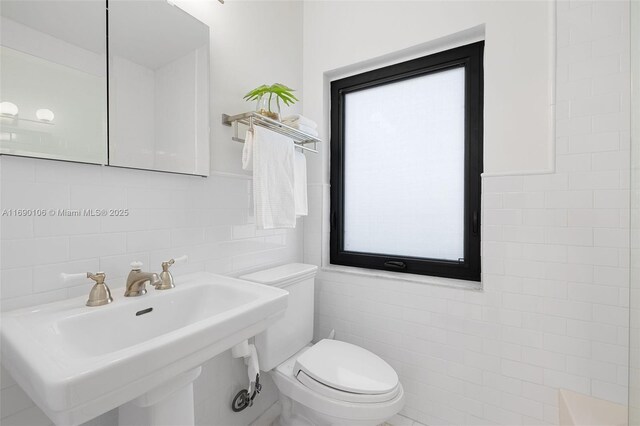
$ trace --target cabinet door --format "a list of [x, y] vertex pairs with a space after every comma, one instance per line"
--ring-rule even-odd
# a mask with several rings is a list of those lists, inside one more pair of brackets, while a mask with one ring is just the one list
[[207, 176], [209, 172], [209, 27], [177, 7], [163, 0], [141, 1], [112, 1], [108, 3], [109, 25], [109, 165]]

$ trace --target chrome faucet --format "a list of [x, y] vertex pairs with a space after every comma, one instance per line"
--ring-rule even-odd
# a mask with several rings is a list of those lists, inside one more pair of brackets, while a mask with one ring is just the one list
[[147, 292], [145, 286], [147, 282], [153, 286], [157, 286], [162, 283], [157, 273], [141, 272], [142, 262], [132, 262], [131, 265], [132, 269], [128, 275], [124, 297], [132, 297], [144, 295]]

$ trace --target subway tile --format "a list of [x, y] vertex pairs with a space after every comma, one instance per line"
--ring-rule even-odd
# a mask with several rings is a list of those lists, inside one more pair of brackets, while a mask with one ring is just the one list
[[503, 226], [501, 229], [501, 238], [503, 241], [529, 243], [544, 243], [545, 239], [545, 228], [540, 226]]
[[616, 326], [592, 321], [584, 321], [572, 319], [567, 319], [567, 326], [566, 331], [569, 336], [587, 340], [604, 342], [607, 343], [617, 343]]
[[614, 151], [620, 149], [620, 134], [617, 132], [603, 132], [601, 133], [597, 133], [572, 136], [569, 139], [569, 152], [573, 154], [582, 153], [593, 153], [610, 151]]
[[567, 209], [528, 209], [523, 211], [523, 225], [534, 227], [564, 227], [568, 225], [567, 214]]
[[576, 228], [554, 227], [545, 228], [545, 242], [548, 244], [557, 244], [581, 246], [589, 246], [593, 245], [594, 240], [592, 228]]
[[8, 156], [2, 156], [0, 159], [1, 165], [0, 170], [0, 174], [2, 182], [12, 182], [27, 183], [35, 181], [35, 170], [36, 166], [34, 160], [29, 158], [14, 157]]
[[24, 296], [32, 293], [33, 273], [32, 268], [25, 268], [5, 269], [4, 267], [1, 271], [1, 277], [0, 281], [1, 285], [0, 291], [0, 295], [3, 299]]
[[629, 288], [629, 269], [625, 268], [606, 266], [594, 266], [594, 283], [607, 286], [613, 286], [621, 288]]
[[485, 225], [489, 226], [496, 225], [520, 225], [522, 222], [522, 212], [517, 209], [497, 209], [493, 210], [488, 210], [484, 212], [484, 216], [483, 220]]
[[545, 208], [593, 208], [593, 191], [560, 191], [558, 192], [549, 192], [545, 193]]
[[619, 218], [620, 214], [618, 209], [568, 209], [568, 226], [573, 227], [591, 227], [595, 228], [608, 227], [614, 228], [619, 226]]
[[566, 262], [567, 258], [567, 248], [563, 246], [542, 244], [524, 244], [522, 248], [522, 258], [528, 260], [550, 262]]
[[100, 216], [86, 216], [81, 214], [80, 216], [62, 216], [58, 215], [54, 216], [50, 215], [33, 218], [33, 232], [36, 237], [59, 236], [97, 233], [100, 232]]
[[512, 177], [510, 176], [508, 177], [487, 177], [483, 178], [482, 187], [483, 193], [497, 193], [508, 192], [523, 192], [524, 178], [521, 176], [516, 176]]
[[612, 171], [600, 171], [578, 172], [569, 173], [569, 186], [571, 190], [600, 189], [620, 189], [620, 173], [617, 169]]
[[559, 172], [563, 172], [586, 171], [591, 170], [592, 166], [592, 157], [594, 154], [585, 153], [581, 154], [556, 155], [556, 167]]
[[625, 385], [621, 385], [604, 381], [597, 380], [593, 380], [591, 384], [592, 394], [595, 397], [618, 403], [618, 404], [627, 405], [628, 401], [628, 387]]
[[623, 307], [613, 306], [598, 304], [593, 304], [593, 318], [594, 322], [619, 326], [628, 326], [628, 317], [629, 313], [627, 308]]
[[35, 209], [47, 211], [51, 209], [69, 209], [69, 189], [68, 185], [62, 184], [46, 183], [42, 182], [38, 183], [25, 183], [18, 185], [11, 182], [2, 183], [2, 205], [3, 209]]
[[70, 259], [84, 259], [121, 254], [126, 252], [126, 234], [122, 233], [104, 233], [100, 234], [77, 236], [69, 237], [69, 253]]
[[[592, 119], [593, 127], [594, 133], [613, 132], [618, 131], [626, 126], [625, 124], [629, 120], [620, 113], [615, 113], [613, 114], [607, 114], [594, 116]], [[607, 156], [614, 157], [618, 157], [625, 152], [612, 151], [607, 153], [596, 153], [592, 154], [593, 168], [595, 170], [602, 170], [615, 169], [612, 164], [608, 165], [603, 161]], [[616, 162], [615, 165], [620, 166], [625, 164]], [[629, 158], [627, 155], [627, 165]]]
[[620, 95], [616, 93], [604, 94], [596, 96], [571, 100], [571, 117], [580, 117], [590, 115], [595, 115], [613, 113], [620, 111]]
[[522, 361], [528, 364], [545, 368], [549, 368], [554, 370], [563, 371], [565, 370], [566, 362], [566, 357], [564, 354], [555, 352], [547, 349], [527, 348], [523, 348], [523, 356]]
[[589, 378], [549, 369], [544, 369], [544, 385], [558, 389], [561, 388], [572, 390], [578, 392], [589, 394], [590, 390], [590, 382]]
[[171, 246], [174, 247], [191, 246], [198, 245], [204, 243], [204, 230], [201, 228], [180, 228], [176, 229], [171, 229]]
[[524, 177], [524, 192], [539, 191], [563, 191], [568, 189], [568, 175], [564, 173], [555, 173], [553, 174], [546, 174], [527, 176]]
[[504, 193], [502, 197], [502, 204], [505, 209], [538, 209], [544, 207], [544, 193], [540, 192], [522, 192], [520, 193]]
[[594, 193], [594, 208], [610, 208], [629, 209], [629, 200], [630, 199], [628, 190], [595, 190]]
[[128, 207], [127, 202], [127, 194], [125, 188], [112, 186], [100, 185], [70, 184], [70, 209], [124, 209]]
[[614, 248], [596, 247], [567, 246], [567, 260], [569, 263], [590, 265], [611, 266], [618, 266], [619, 262], [618, 249]]
[[618, 305], [618, 293], [617, 289], [605, 286], [580, 283], [569, 283], [568, 286], [569, 293], [568, 295], [569, 299], [577, 301], [613, 305]]
[[542, 384], [544, 379], [544, 372], [543, 368], [521, 362], [507, 360], [503, 360], [501, 371], [503, 375], [529, 382]]
[[162, 230], [126, 232], [126, 250], [129, 252], [140, 252], [150, 250], [157, 250], [169, 248], [171, 245], [171, 230]]
[[67, 184], [73, 182], [81, 182], [84, 184], [100, 184], [102, 177], [102, 171], [103, 167], [99, 165], [89, 164], [82, 164], [76, 163], [71, 166], [67, 162], [61, 161], [38, 161], [36, 168], [36, 182], [43, 183], [60, 183]]
[[0, 231], [0, 237], [3, 239], [9, 239], [32, 238], [34, 235], [33, 226], [34, 219], [33, 217], [15, 216], [5, 216], [1, 216]]
[[625, 229], [609, 228], [593, 228], [593, 245], [599, 247], [608, 247], [629, 248], [629, 234]]
[[628, 347], [620, 345], [616, 345], [599, 342], [592, 342], [593, 358], [596, 360], [619, 365], [628, 365]]

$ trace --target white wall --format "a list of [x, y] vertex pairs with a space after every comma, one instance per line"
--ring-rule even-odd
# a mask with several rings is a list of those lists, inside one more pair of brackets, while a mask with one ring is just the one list
[[[104, 270], [107, 274], [107, 283], [113, 288], [122, 286], [132, 260], [142, 260], [148, 270], [159, 270], [161, 261], [184, 253], [190, 255], [189, 264], [175, 266], [173, 271], [178, 286], [181, 274], [203, 270], [234, 275], [268, 266], [301, 260], [302, 235], [300, 222], [297, 230], [259, 232], [255, 231], [249, 176], [241, 172], [241, 144], [231, 141], [231, 130], [220, 124], [220, 112], [239, 113], [251, 108], [241, 98], [250, 89], [264, 82], [281, 81], [295, 87], [301, 87], [301, 58], [300, 37], [290, 35], [301, 33], [302, 5], [298, 3], [264, 2], [246, 3], [175, 2], [212, 27], [211, 37], [212, 85], [212, 176], [206, 178], [32, 159], [0, 157], [1, 208], [129, 208], [132, 214], [125, 218], [1, 218], [1, 261], [0, 306], [4, 310], [89, 294], [90, 283], [81, 281], [64, 285], [57, 280], [58, 273]], [[277, 399], [277, 390], [268, 380], [255, 406], [237, 415], [230, 410], [231, 399], [246, 383], [246, 370], [226, 352], [206, 364], [201, 377], [195, 382], [196, 420], [198, 425], [247, 425]], [[47, 425], [49, 421], [3, 370], [0, 397], [0, 422], [4, 425]], [[254, 50], [255, 64], [250, 61], [243, 43], [260, 38], [267, 33], [278, 49]], [[112, 412], [90, 423], [116, 425], [116, 413]], [[276, 17], [288, 22], [287, 31], [273, 32]], [[113, 293], [121, 298], [121, 289]]]
[[[429, 425], [557, 424], [557, 389], [564, 388], [623, 403], [627, 400], [629, 219], [629, 59], [628, 2], [557, 2], [557, 58], [556, 171], [551, 174], [483, 178], [482, 291], [424, 284], [428, 279], [413, 281], [389, 273], [380, 278], [325, 267], [317, 284], [317, 338], [336, 328], [336, 337], [357, 343], [381, 355], [397, 369], [408, 397], [403, 414]], [[332, 46], [325, 45], [317, 29], [329, 26], [333, 34], [326, 43], [339, 39], [339, 65], [384, 53], [392, 46], [410, 45], [420, 38], [419, 28], [443, 27], [439, 3], [427, 2], [408, 5], [395, 2], [378, 2], [371, 7], [386, 21], [384, 25], [373, 18], [373, 10], [362, 10], [363, 19], [353, 37], [347, 37], [340, 22], [341, 13], [329, 13], [334, 3], [305, 8], [305, 41], [316, 48], [304, 58], [305, 114], [323, 120], [321, 81], [323, 69], [318, 62], [331, 64]], [[321, 229], [328, 205], [328, 183], [310, 186], [312, 216], [305, 223], [305, 261], [319, 264], [326, 249]], [[492, 149], [489, 130], [485, 136], [485, 164], [494, 166], [503, 161]], [[487, 24], [487, 51], [499, 55], [506, 46], [497, 48]], [[485, 111], [485, 120], [498, 124], [506, 120], [500, 111]], [[523, 138], [530, 130], [528, 114], [518, 117]], [[528, 169], [516, 156], [508, 155], [509, 168]], [[521, 2], [496, 2], [500, 5], [528, 8]], [[544, 151], [550, 142], [544, 138], [533, 142]], [[519, 74], [505, 82], [523, 84]], [[478, 2], [475, 7], [492, 9], [490, 3]], [[491, 79], [493, 69], [487, 65], [486, 78]], [[319, 173], [326, 175], [326, 163]]]
[[[552, 2], [528, 1], [451, 1], [370, 1], [305, 2], [304, 35], [304, 77], [305, 113], [317, 120], [326, 117], [329, 101], [323, 78], [330, 79], [356, 73], [371, 67], [378, 67], [392, 59], [396, 62], [445, 49], [436, 40], [445, 38], [442, 43], [459, 45], [475, 41], [478, 27], [484, 28], [486, 38], [484, 67], [485, 73], [484, 167], [486, 173], [500, 173], [516, 171], [548, 171], [552, 166], [550, 162], [553, 143], [551, 129], [553, 69], [554, 54], [552, 34], [553, 14]], [[311, 171], [313, 182], [327, 182], [327, 167], [320, 167], [324, 173], [314, 167]], [[460, 37], [451, 39], [450, 35], [474, 29], [472, 41]], [[328, 140], [328, 119], [324, 119], [320, 128], [321, 136]], [[324, 150], [322, 158], [325, 165], [328, 160], [328, 150]], [[398, 52], [406, 50], [404, 58], [398, 59]], [[353, 64], [360, 64], [360, 70], [354, 70]]]

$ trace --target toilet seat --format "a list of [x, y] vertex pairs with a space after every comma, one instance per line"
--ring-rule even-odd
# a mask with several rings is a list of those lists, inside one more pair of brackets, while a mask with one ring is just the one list
[[[400, 411], [404, 404], [405, 395], [402, 385], [399, 381], [396, 387], [390, 394], [378, 394], [373, 398], [380, 398], [378, 402], [366, 402], [362, 400], [355, 402], [344, 400], [358, 397], [336, 389], [332, 389], [325, 385], [316, 381], [317, 386], [305, 384], [303, 376], [299, 374], [301, 370], [295, 370], [296, 362], [302, 355], [312, 349], [315, 345], [311, 345], [304, 348], [269, 372], [281, 394], [281, 399], [288, 399], [299, 405], [297, 409], [310, 410], [308, 418], [322, 417], [333, 418], [334, 422], [329, 424], [374, 425], [378, 425]], [[317, 424], [326, 424], [326, 419], [322, 421], [318, 420]], [[371, 395], [361, 394], [360, 396], [364, 399]], [[331, 390], [339, 393], [328, 396]]]
[[400, 392], [399, 386], [396, 386], [391, 392], [382, 394], [362, 394], [342, 391], [335, 389], [317, 381], [309, 376], [303, 371], [299, 371], [296, 377], [298, 381], [311, 390], [319, 394], [335, 400], [347, 402], [362, 403], [378, 403], [390, 401], [396, 397]]
[[324, 339], [299, 355], [296, 360], [293, 372], [295, 377], [307, 387], [327, 397], [343, 401], [370, 403], [389, 401], [398, 395], [399, 382], [398, 377], [394, 369], [378, 356], [361, 347], [345, 342], [334, 340]]

